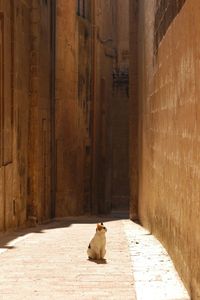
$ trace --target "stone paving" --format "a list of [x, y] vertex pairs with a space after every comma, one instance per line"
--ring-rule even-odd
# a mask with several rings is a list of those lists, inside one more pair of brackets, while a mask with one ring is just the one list
[[123, 220], [124, 228], [128, 243], [131, 256], [132, 266], [135, 282], [135, 289], [137, 297], [137, 300], [189, 300], [190, 298], [178, 275], [170, 258], [163, 246], [158, 241], [155, 237], [142, 227], [128, 220]]
[[[100, 299], [153, 300], [187, 300], [189, 299], [177, 275], [174, 271], [172, 264], [166, 266], [168, 271], [165, 277], [165, 261], [161, 263], [159, 254], [157, 257], [157, 241], [153, 239], [154, 248], [147, 246], [152, 243], [152, 239], [147, 240], [142, 228], [130, 221], [110, 218], [103, 219], [108, 230], [107, 235], [107, 259], [106, 263], [100, 262], [96, 263], [88, 260], [86, 254], [88, 243], [95, 232], [96, 222], [101, 222], [101, 218], [68, 218], [60, 220], [56, 220], [48, 224], [10, 234], [0, 239], [0, 300], [29, 299], [53, 299], [57, 300], [73, 299], [96, 300]], [[155, 264], [147, 264], [149, 256], [153, 255]], [[165, 293], [167, 289], [171, 289], [175, 287], [174, 293]], [[158, 292], [161, 287], [163, 294]], [[162, 265], [162, 269], [154, 266], [158, 266]], [[168, 256], [165, 254], [168, 263]]]

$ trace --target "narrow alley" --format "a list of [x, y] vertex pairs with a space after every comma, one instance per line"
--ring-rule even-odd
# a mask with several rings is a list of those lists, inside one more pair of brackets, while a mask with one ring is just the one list
[[[199, 77], [200, 71], [200, 0], [0, 0], [0, 300], [30, 299], [103, 300], [107, 299], [158, 300], [200, 300], [200, 99]], [[107, 235], [106, 261], [103, 261]], [[108, 230], [106, 234], [106, 226], [97, 223], [104, 221]]]
[[88, 243], [94, 233], [97, 222], [102, 220], [98, 218], [79, 217], [56, 220], [50, 223], [8, 235], [1, 239], [0, 248], [0, 295], [2, 300], [34, 299], [57, 300], [76, 300], [83, 299], [88, 300], [109, 299], [118, 300], [122, 299], [133, 300], [190, 300], [180, 280], [169, 257], [160, 244], [141, 227], [127, 219], [106, 218], [102, 219], [107, 228], [107, 250], [106, 261], [88, 261], [86, 252]]

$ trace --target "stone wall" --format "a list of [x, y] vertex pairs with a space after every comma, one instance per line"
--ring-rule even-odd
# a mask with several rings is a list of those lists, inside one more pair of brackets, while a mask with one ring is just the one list
[[[121, 9], [128, 14], [128, 0], [123, 4], [122, 0], [96, 1], [52, 0], [23, 0], [19, 1], [0, 1], [0, 58], [1, 62], [0, 79], [0, 187], [0, 231], [30, 223], [41, 222], [55, 216], [60, 217], [91, 212], [108, 212], [113, 208], [128, 207], [128, 78], [128, 22], [121, 15]], [[119, 88], [118, 75], [122, 75]]]
[[0, 1], [0, 57], [1, 61], [0, 94], [0, 117], [1, 121], [0, 130], [0, 230], [4, 231], [17, 226], [24, 226], [29, 219], [36, 221], [41, 221], [50, 217], [51, 203], [50, 187], [51, 169], [51, 137], [50, 124], [51, 120], [50, 107], [50, 103], [51, 99], [50, 94], [51, 63], [50, 59], [51, 51], [51, 35], [50, 31], [51, 15], [51, 1], [35, 0], [25, 0], [21, 1]]
[[29, 90], [30, 99], [29, 112], [29, 117], [28, 162], [29, 169], [28, 192], [28, 214], [29, 218], [35, 217], [40, 221], [50, 219], [53, 213], [52, 210], [52, 202], [54, 201], [52, 193], [53, 188], [52, 180], [52, 176], [56, 176], [53, 172], [53, 162], [54, 158], [52, 154], [52, 142], [53, 137], [51, 132], [54, 125], [52, 124], [54, 117], [51, 107], [54, 100], [52, 97], [53, 92], [51, 88], [52, 80], [54, 49], [55, 46], [52, 43], [52, 8], [51, 1], [36, 0], [31, 1], [30, 12], [30, 43], [29, 47], [30, 55], [30, 64], [29, 69], [30, 73]]
[[77, 36], [78, 41], [77, 44], [78, 81], [78, 87], [77, 85], [78, 93], [78, 125], [79, 123], [78, 132], [79, 138], [78, 136], [80, 150], [80, 154], [82, 153], [81, 167], [82, 169], [82, 177], [80, 178], [81, 194], [80, 193], [81, 201], [81, 212], [83, 213], [90, 212], [91, 208], [91, 167], [92, 163], [91, 154], [91, 137], [92, 133], [91, 122], [92, 107], [91, 88], [92, 61], [92, 50], [91, 37], [92, 33], [91, 26], [91, 6], [88, 0], [87, 13], [83, 16], [77, 16], [77, 21], [78, 25]]
[[26, 220], [27, 177], [27, 158], [28, 120], [29, 90], [29, 11], [30, 1], [19, 1], [12, 6], [12, 1], [0, 1], [0, 64], [1, 68], [0, 73], [0, 118], [1, 122], [0, 127], [0, 230], [7, 230], [13, 227], [24, 224]]
[[116, 22], [116, 26], [114, 28], [116, 39], [116, 56], [113, 67], [113, 92], [111, 100], [111, 123], [112, 155], [112, 188], [111, 195], [112, 199], [111, 208], [114, 210], [129, 210], [129, 0], [115, 0], [116, 10], [115, 14]]
[[57, 2], [56, 13], [57, 18], [56, 25], [56, 124], [56, 129], [55, 133], [56, 143], [56, 163], [57, 167], [56, 174], [56, 216], [62, 216], [82, 214], [90, 209], [91, 154], [90, 127], [91, 103], [90, 89], [91, 63], [91, 31], [90, 16], [91, 6], [89, 0], [87, 3], [87, 11], [78, 11], [77, 2], [73, 0], [66, 1], [62, 0]]
[[[198, 0], [176, 1], [177, 6], [173, 1], [150, 1], [146, 0], [141, 2], [135, 1], [138, 5], [139, 30], [138, 34], [139, 88], [139, 96], [138, 101], [140, 110], [139, 119], [139, 208], [138, 212], [141, 223], [146, 227], [163, 242], [170, 254], [193, 299], [200, 299], [200, 273], [199, 256], [200, 252], [199, 231], [199, 211], [200, 207], [199, 190], [200, 167], [199, 142], [200, 130], [199, 125], [199, 89], [198, 85], [199, 59], [199, 18], [200, 4]], [[132, 191], [135, 187], [133, 181], [131, 187]], [[131, 54], [137, 55], [137, 51]]]
[[94, 25], [93, 42], [93, 95], [94, 99], [93, 114], [93, 169], [92, 178], [93, 182], [92, 187], [92, 208], [94, 212], [105, 213], [110, 211], [111, 207], [112, 175], [112, 162], [111, 117], [112, 85], [113, 81], [112, 80], [113, 64], [116, 56], [116, 43], [115, 34], [113, 27], [115, 23], [114, 12], [115, 6], [113, 1], [105, 1], [97, 0], [93, 5], [93, 21]]
[[[139, 120], [138, 116], [139, 112], [138, 93], [139, 88], [138, 71], [138, 35], [138, 5], [137, 1], [129, 1], [130, 5], [129, 12], [129, 30], [130, 36], [129, 40], [130, 46], [130, 55], [129, 78], [129, 156], [130, 160], [129, 169], [130, 195], [130, 209], [129, 213], [132, 220], [138, 220], [138, 204], [139, 182], [139, 155], [138, 151], [139, 145], [139, 136], [138, 138], [139, 130]], [[142, 82], [139, 83], [142, 84]]]
[[[93, 21], [94, 25], [93, 40], [93, 95], [94, 99], [93, 116], [93, 169], [92, 178], [93, 182], [92, 186], [93, 190], [92, 197], [93, 201], [92, 205], [93, 211], [102, 213], [109, 212], [113, 209], [127, 208], [129, 195], [128, 182], [128, 120], [127, 113], [128, 107], [127, 82], [128, 40], [124, 41], [128, 28], [128, 17], [121, 22], [120, 8], [123, 2], [114, 0], [108, 1], [97, 0], [93, 5]], [[119, 77], [124, 73], [126, 82], [119, 86]], [[128, 0], [123, 3], [123, 10], [128, 16]]]

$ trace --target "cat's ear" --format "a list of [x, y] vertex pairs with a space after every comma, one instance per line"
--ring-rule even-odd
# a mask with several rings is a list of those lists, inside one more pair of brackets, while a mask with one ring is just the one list
[[97, 224], [97, 229], [95, 229], [100, 231], [102, 228], [100, 224]]

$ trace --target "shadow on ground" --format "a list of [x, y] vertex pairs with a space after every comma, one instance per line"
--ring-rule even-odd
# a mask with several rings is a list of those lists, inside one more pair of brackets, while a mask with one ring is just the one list
[[88, 257], [88, 261], [93, 263], [100, 264], [107, 264], [107, 260], [105, 259], [96, 260], [89, 258]]
[[[18, 229], [11, 231], [3, 233], [1, 233], [0, 238], [0, 254], [6, 251], [7, 250], [12, 250], [16, 248], [15, 244], [17, 243], [17, 240], [22, 239], [28, 234], [35, 233], [42, 234], [45, 232], [44, 231], [58, 228], [62, 228], [69, 227], [73, 224], [94, 224], [104, 222], [110, 222], [116, 220], [129, 219], [129, 217], [128, 212], [117, 211], [113, 211], [110, 215], [86, 216], [78, 216], [62, 218], [57, 218], [50, 220], [47, 222], [23, 229]], [[101, 261], [94, 261], [90, 261], [99, 264], [104, 264], [107, 262]]]

